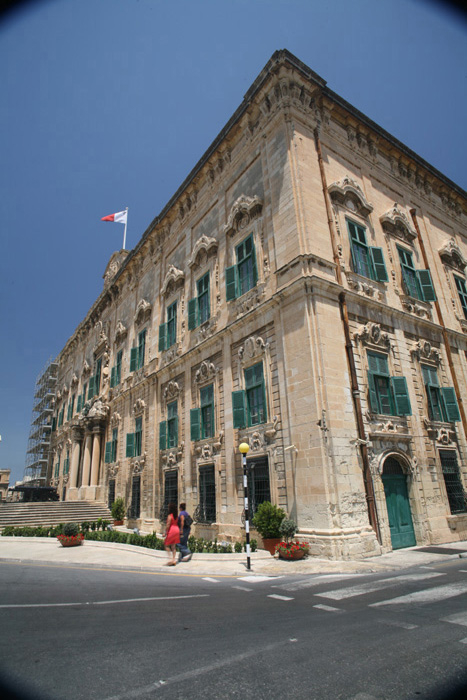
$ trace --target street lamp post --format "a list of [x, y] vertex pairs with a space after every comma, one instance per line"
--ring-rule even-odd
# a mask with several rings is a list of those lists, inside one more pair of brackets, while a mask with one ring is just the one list
[[251, 570], [250, 545], [249, 514], [248, 482], [247, 473], [247, 454], [249, 450], [249, 445], [244, 442], [239, 445], [239, 450], [242, 455], [243, 476], [244, 498], [245, 520], [246, 543], [247, 563], [247, 569]]

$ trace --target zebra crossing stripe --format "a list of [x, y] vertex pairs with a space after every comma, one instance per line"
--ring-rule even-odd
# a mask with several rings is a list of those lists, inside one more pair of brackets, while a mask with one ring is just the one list
[[319, 609], [332, 612], [340, 612], [340, 610], [341, 609], [330, 606], [329, 606], [322, 604], [317, 604], [319, 605], [315, 605], [312, 607]]
[[467, 611], [464, 611], [464, 612], [456, 614], [451, 615], [442, 619], [442, 621], [446, 621], [447, 622], [464, 626], [467, 626]]
[[203, 577], [203, 580], [206, 581], [215, 583], [219, 583], [219, 580], [218, 580], [214, 578], [207, 577]]
[[396, 604], [419, 603], [430, 603], [461, 595], [467, 591], [467, 582], [462, 582], [435, 587], [430, 589], [426, 589], [402, 596], [372, 604], [368, 607], [375, 607], [392, 605]]
[[434, 572], [423, 574], [411, 574], [388, 578], [377, 581], [369, 582], [360, 585], [314, 594], [319, 597], [323, 597], [335, 600], [340, 600], [369, 593], [406, 582], [417, 582], [445, 575], [444, 573], [438, 573]]
[[294, 599], [295, 598], [283, 596], [275, 594], [270, 594], [272, 595], [268, 595], [268, 597], [280, 600], [286, 601], [290, 601]]

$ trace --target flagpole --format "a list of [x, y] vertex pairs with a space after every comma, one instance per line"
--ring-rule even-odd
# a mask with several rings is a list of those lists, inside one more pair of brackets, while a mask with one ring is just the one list
[[126, 207], [127, 216], [126, 217], [124, 230], [123, 243], [123, 250], [125, 250], [126, 244], [126, 235], [127, 227], [128, 211], [128, 207]]

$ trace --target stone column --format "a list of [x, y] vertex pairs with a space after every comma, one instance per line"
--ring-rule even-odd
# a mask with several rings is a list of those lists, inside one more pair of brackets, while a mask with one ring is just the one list
[[72, 437], [73, 441], [71, 467], [69, 488], [76, 488], [78, 484], [77, 483], [79, 466], [80, 456], [80, 449], [82, 437], [83, 434], [81, 429], [76, 427], [72, 429]]
[[99, 471], [101, 452], [101, 442], [102, 438], [103, 428], [101, 424], [95, 424], [92, 431], [93, 435], [92, 460], [91, 465], [91, 475], [90, 486], [93, 487], [98, 486], [99, 480]]
[[85, 438], [83, 469], [81, 484], [81, 486], [87, 487], [89, 485], [90, 473], [91, 458], [92, 450], [92, 434], [89, 432], [87, 432]]

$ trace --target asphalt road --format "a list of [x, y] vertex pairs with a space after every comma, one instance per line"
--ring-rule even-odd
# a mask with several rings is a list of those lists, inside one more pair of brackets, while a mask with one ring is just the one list
[[260, 577], [200, 577], [169, 570], [167, 574], [3, 562], [0, 571], [0, 668], [4, 679], [31, 698], [58, 700], [156, 700], [236, 698], [262, 700], [416, 700], [436, 700], [467, 697], [467, 564], [464, 559], [388, 574], [291, 576], [264, 579]]

